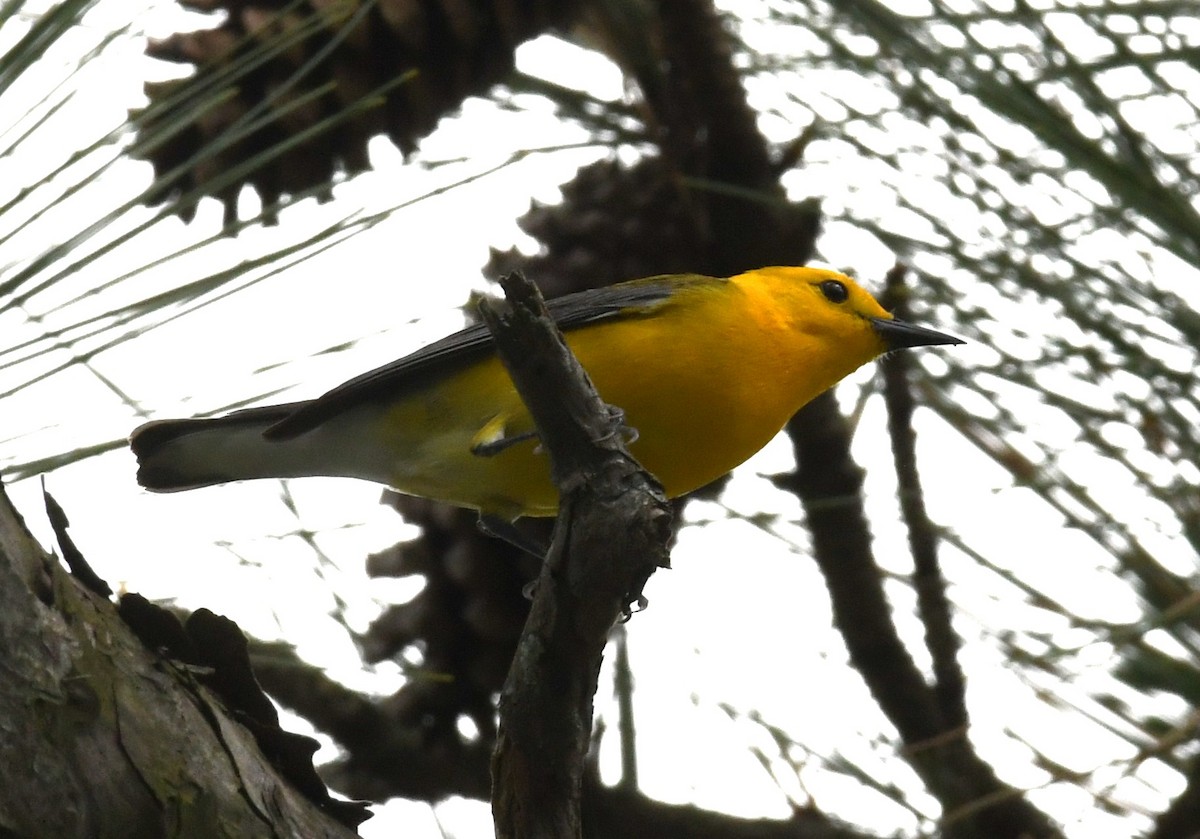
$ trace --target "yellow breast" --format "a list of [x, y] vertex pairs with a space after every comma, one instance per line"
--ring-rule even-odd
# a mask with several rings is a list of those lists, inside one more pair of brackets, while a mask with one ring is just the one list
[[[681, 495], [720, 477], [763, 447], [801, 406], [883, 349], [866, 321], [844, 323], [832, 334], [821, 318], [805, 317], [807, 286], [796, 288], [795, 277], [764, 278], [759, 271], [724, 283], [685, 288], [652, 312], [599, 322], [567, 332], [567, 341], [606, 402], [624, 409], [627, 424], [638, 432], [630, 452], [662, 482], [669, 497]], [[534, 440], [516, 444], [489, 458], [469, 453], [481, 436], [517, 436], [533, 430], [533, 423], [497, 359], [482, 361], [423, 394], [413, 394], [390, 410], [387, 422], [395, 456], [390, 482], [401, 491], [438, 498], [505, 516], [555, 514], [558, 495], [550, 480], [546, 457]], [[420, 429], [410, 436], [403, 429]]]

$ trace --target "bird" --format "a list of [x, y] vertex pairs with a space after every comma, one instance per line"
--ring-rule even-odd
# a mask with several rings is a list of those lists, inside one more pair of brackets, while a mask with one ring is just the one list
[[[846, 274], [819, 267], [769, 266], [722, 278], [693, 274], [660, 275], [554, 298], [546, 307], [604, 401], [622, 410], [633, 456], [660, 481], [668, 498], [679, 497], [724, 475], [765, 446], [800, 408], [861, 366], [891, 351], [919, 346], [962, 344], [959, 338], [895, 318]], [[248, 479], [341, 476], [378, 482], [398, 491], [477, 511], [482, 518], [505, 521], [556, 515], [559, 499], [534, 423], [496, 354], [491, 333], [479, 322], [348, 381], [311, 400], [243, 409], [219, 417], [154, 420], [134, 429], [129, 442], [139, 464], [137, 482], [152, 492], [171, 492]]]

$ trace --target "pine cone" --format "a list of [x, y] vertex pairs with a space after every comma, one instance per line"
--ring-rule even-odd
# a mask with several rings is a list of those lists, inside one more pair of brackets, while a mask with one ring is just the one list
[[[216, 29], [177, 34], [147, 46], [151, 57], [197, 65], [197, 74], [186, 80], [146, 85], [150, 106], [131, 115], [139, 131], [137, 153], [152, 162], [159, 177], [182, 165], [184, 171], [148, 197], [150, 204], [198, 191], [224, 201], [227, 221], [235, 219], [237, 193], [248, 182], [269, 208], [283, 194], [313, 193], [326, 198], [336, 172], [355, 173], [369, 168], [367, 141], [384, 132], [406, 154], [467, 96], [482, 93], [511, 73], [515, 46], [549, 28], [567, 26], [577, 11], [578, 0], [521, 3], [481, 0], [306, 0], [182, 0], [186, 7], [227, 13]], [[186, 219], [193, 215], [196, 196], [177, 210]]]
[[541, 253], [528, 257], [513, 249], [501, 252], [494, 249], [483, 273], [493, 278], [521, 269], [550, 297], [655, 274], [695, 271], [704, 261], [705, 236], [689, 209], [688, 197], [659, 158], [647, 158], [630, 167], [613, 160], [601, 161], [580, 169], [575, 178], [563, 187], [563, 201], [556, 205], [534, 204], [518, 222], [521, 229], [539, 241]]
[[[372, 623], [362, 642], [364, 659], [373, 662], [394, 656], [412, 644], [422, 650], [422, 674], [417, 674], [386, 703], [393, 719], [406, 724], [418, 724], [432, 742], [460, 737], [457, 726], [460, 715], [471, 717], [482, 736], [492, 736], [494, 727], [492, 698], [502, 687], [530, 606], [523, 589], [538, 571], [537, 561], [505, 543], [483, 535], [476, 526], [476, 513], [389, 492], [383, 501], [396, 507], [407, 521], [423, 528], [421, 537], [368, 559], [368, 570], [374, 575], [422, 574], [427, 586], [410, 602], [390, 608]], [[540, 539], [549, 534], [543, 523]]]

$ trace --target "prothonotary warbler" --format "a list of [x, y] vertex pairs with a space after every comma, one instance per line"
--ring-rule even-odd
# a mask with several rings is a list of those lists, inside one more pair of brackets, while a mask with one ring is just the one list
[[[800, 407], [862, 365], [892, 349], [963, 342], [952, 336], [894, 319], [868, 292], [839, 272], [807, 267], [766, 267], [726, 279], [687, 274], [657, 276], [553, 299], [547, 306], [603, 399], [625, 411], [625, 424], [637, 432], [630, 452], [660, 480], [670, 498], [686, 493], [725, 474], [762, 448]], [[130, 444], [140, 463], [138, 482], [152, 491], [172, 491], [246, 479], [344, 475], [386, 484], [399, 491], [473, 509], [488, 517], [551, 516], [559, 501], [531, 419], [494, 350], [489, 331], [478, 323], [335, 388], [314, 400], [241, 410], [219, 418], [152, 421], [133, 432]]]

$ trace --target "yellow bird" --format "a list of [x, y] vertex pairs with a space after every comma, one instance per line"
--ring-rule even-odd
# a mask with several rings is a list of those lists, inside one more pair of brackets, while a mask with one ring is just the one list
[[[725, 279], [696, 275], [663, 275], [550, 300], [548, 308], [603, 399], [625, 411], [625, 423], [638, 433], [630, 452], [661, 481], [669, 498], [682, 495], [725, 474], [762, 448], [802, 406], [862, 365], [892, 349], [963, 342], [951, 336], [896, 320], [866, 291], [840, 272], [806, 267], [766, 267]], [[154, 421], [135, 429], [130, 444], [140, 463], [138, 481], [152, 491], [173, 491], [254, 478], [348, 476], [386, 484], [403, 493], [436, 499], [503, 519], [555, 515], [559, 501], [532, 420], [497, 357], [487, 328], [478, 323], [341, 385], [314, 400], [241, 410], [219, 418]]]

